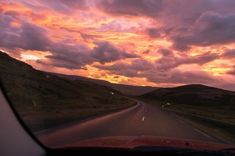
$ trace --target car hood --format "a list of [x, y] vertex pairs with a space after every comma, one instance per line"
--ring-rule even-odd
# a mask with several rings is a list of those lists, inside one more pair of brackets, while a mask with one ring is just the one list
[[170, 138], [165, 137], [147, 136], [117, 136], [113, 137], [104, 137], [75, 142], [70, 144], [68, 144], [59, 148], [63, 148], [70, 147], [68, 148], [75, 147], [83, 147], [88, 148], [86, 147], [114, 148], [118, 148], [131, 149], [141, 147], [158, 147], [177, 148], [188, 149], [203, 150], [218, 151], [226, 149], [234, 149], [235, 145], [226, 144], [222, 143], [218, 143], [201, 141], [190, 140], [186, 139]]

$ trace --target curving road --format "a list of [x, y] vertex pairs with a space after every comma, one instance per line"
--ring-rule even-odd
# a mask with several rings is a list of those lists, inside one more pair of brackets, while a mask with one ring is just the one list
[[56, 129], [42, 132], [38, 136], [41, 141], [45, 144], [51, 147], [61, 146], [82, 140], [100, 137], [113, 136], [160, 136], [176, 138], [189, 139], [207, 141], [220, 142], [220, 141], [197, 129], [192, 126], [173, 113], [163, 111], [160, 107], [147, 104], [139, 101], [137, 105], [127, 109], [101, 117], [100, 117], [80, 123], [71, 125], [66, 127]]

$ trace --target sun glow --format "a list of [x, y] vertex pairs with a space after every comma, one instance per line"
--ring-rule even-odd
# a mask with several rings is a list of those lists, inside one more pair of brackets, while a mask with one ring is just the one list
[[[217, 79], [217, 75], [225, 79], [228, 77], [235, 77], [233, 73], [235, 66], [233, 53], [223, 56], [228, 51], [233, 51], [235, 48], [234, 37], [228, 31], [233, 33], [234, 29], [229, 30], [222, 28], [233, 24], [225, 24], [233, 21], [227, 21], [227, 14], [218, 10], [218, 14], [224, 14], [224, 16], [213, 15], [210, 21], [199, 21], [203, 18], [198, 18], [190, 11], [180, 9], [173, 14], [170, 10], [175, 11], [167, 2], [163, 7], [167, 8], [153, 14], [150, 5], [140, 5], [128, 6], [131, 1], [122, 6], [122, 2], [111, 9], [105, 8], [107, 3], [98, 3], [94, 0], [90, 0], [85, 7], [75, 6], [71, 3], [63, 1], [55, 2], [32, 0], [34, 1], [19, 0], [21, 1], [0, 1], [0, 24], [2, 24], [0, 35], [5, 37], [0, 43], [1, 48], [6, 50], [12, 56], [28, 63], [37, 69], [73, 75], [77, 75], [104, 80], [115, 83], [121, 83], [138, 85], [167, 86], [172, 86], [182, 84], [181, 79], [185, 79], [183, 73], [199, 78], [207, 76], [212, 79]], [[200, 30], [216, 23], [226, 23], [221, 25], [221, 27], [216, 27], [216, 32], [209, 29], [203, 35], [199, 33], [195, 24], [200, 23]], [[118, 68], [119, 65], [129, 69], [119, 72], [107, 67], [112, 66]], [[165, 75], [168, 82], [159, 82], [157, 75]], [[183, 10], [188, 13], [185, 16], [196, 18], [187, 18], [179, 14]], [[174, 74], [179, 71], [182, 78], [175, 78]], [[96, 43], [107, 43], [106, 47]], [[147, 66], [145, 71], [140, 71], [144, 66]], [[205, 14], [205, 16], [212, 16], [211, 14]], [[148, 1], [143, 1], [143, 4], [148, 3]], [[116, 1], [109, 1], [110, 4]], [[219, 21], [213, 23], [215, 19]], [[164, 55], [161, 50], [166, 52]]]
[[21, 54], [21, 57], [23, 61], [34, 60], [39, 60], [40, 58], [40, 57], [30, 54]]

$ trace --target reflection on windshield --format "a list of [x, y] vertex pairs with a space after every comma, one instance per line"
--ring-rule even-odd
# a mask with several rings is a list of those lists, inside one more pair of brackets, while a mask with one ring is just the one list
[[235, 141], [235, 84], [234, 65], [235, 54], [234, 49], [235, 3], [230, 1], [197, 1], [183, 2], [181, 6], [176, 2], [143, 0], [133, 1], [129, 0], [97, 1], [89, 1], [83, 0], [78, 2], [72, 1], [40, 2], [36, 0], [31, 2], [13, 0], [12, 2], [1, 1], [0, 14], [1, 18], [0, 43], [0, 79], [6, 94], [24, 122], [31, 131], [44, 144], [49, 147], [96, 146], [96, 145], [113, 147], [118, 146], [130, 147], [139, 145], [176, 146], [187, 146], [198, 143], [198, 148], [221, 144], [234, 145]]

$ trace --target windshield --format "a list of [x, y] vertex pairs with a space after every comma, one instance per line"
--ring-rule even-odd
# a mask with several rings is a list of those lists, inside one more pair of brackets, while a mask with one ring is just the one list
[[3, 90], [13, 106], [29, 130], [47, 147], [67, 147], [94, 146], [98, 145], [106, 147], [115, 146], [127, 147], [131, 141], [135, 145], [160, 146], [169, 146], [158, 139], [173, 140], [174, 146], [178, 145], [177, 141], [185, 140], [199, 143], [235, 145], [235, 19], [235, 0], [229, 0], [123, 0], [52, 0], [48, 1], [34, 0], [0, 0], [0, 78]]

